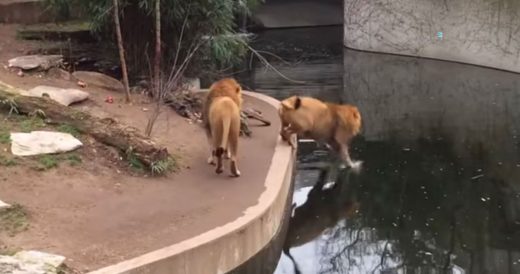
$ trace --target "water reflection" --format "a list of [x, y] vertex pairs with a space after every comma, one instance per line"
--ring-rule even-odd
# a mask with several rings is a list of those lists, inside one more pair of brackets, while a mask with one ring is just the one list
[[[505, 181], [482, 170], [485, 156], [474, 158], [470, 161], [459, 158], [453, 148], [453, 141], [420, 139], [405, 146], [398, 141], [356, 141], [356, 155], [365, 161], [365, 171], [358, 175], [343, 170], [338, 173], [334, 185], [324, 189], [325, 177], [336, 166], [316, 165], [321, 174], [314, 187], [301, 187], [295, 195], [297, 204], [290, 222], [289, 232], [285, 245], [285, 254], [294, 256], [294, 263], [283, 257], [276, 273], [294, 273], [294, 264], [303, 273], [406, 273], [403, 271], [415, 271], [419, 273], [469, 273], [519, 273], [520, 246], [519, 219], [515, 214], [519, 208], [519, 193], [509, 188]], [[302, 195], [308, 196], [304, 202], [299, 201]]]
[[[520, 131], [520, 75], [472, 66], [438, 61], [344, 50], [343, 57], [307, 61], [296, 65], [277, 64], [281, 71], [288, 73], [292, 78], [303, 79], [297, 75], [312, 75], [310, 88], [305, 89], [263, 70], [255, 72], [252, 77], [255, 90], [271, 90], [270, 95], [280, 98], [298, 92], [340, 102], [350, 102], [359, 106], [364, 116], [363, 134], [354, 143], [353, 158], [364, 160], [364, 171], [357, 175], [337, 168], [326, 151], [302, 143], [299, 152], [299, 167], [294, 198], [295, 205], [283, 254], [275, 273], [520, 273], [520, 143], [518, 135]], [[313, 79], [328, 74], [323, 83]], [[338, 60], [343, 60], [342, 67], [338, 69]], [[320, 64], [330, 64], [320, 71]]]

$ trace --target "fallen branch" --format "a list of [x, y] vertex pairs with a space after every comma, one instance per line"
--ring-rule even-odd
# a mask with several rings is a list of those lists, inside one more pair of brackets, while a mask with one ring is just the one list
[[242, 111], [247, 117], [247, 118], [256, 120], [261, 122], [265, 126], [270, 126], [271, 124], [272, 123], [263, 117], [261, 112], [257, 110], [252, 108], [249, 108]]
[[142, 135], [137, 129], [120, 124], [109, 118], [102, 119], [72, 108], [61, 105], [47, 98], [33, 97], [19, 95], [17, 89], [0, 82], [0, 102], [9, 102], [9, 104], [3, 103], [4, 107], [15, 107], [17, 113], [22, 114], [38, 113], [43, 114], [45, 118], [50, 120], [55, 123], [69, 124], [82, 133], [90, 135], [100, 142], [117, 148], [124, 152], [129, 156], [136, 158], [153, 171], [154, 166], [168, 161], [170, 156], [166, 148], [156, 144], [151, 140]]
[[[193, 121], [199, 121], [201, 118], [201, 113], [203, 101], [203, 93], [197, 93], [189, 91], [178, 91], [171, 95], [165, 102], [165, 103], [171, 107], [180, 115]], [[271, 122], [264, 118], [261, 112], [252, 108], [248, 108], [241, 111], [241, 128], [240, 135], [249, 137], [252, 135], [252, 131], [250, 129], [248, 120], [252, 119], [260, 121], [264, 126], [270, 126]]]

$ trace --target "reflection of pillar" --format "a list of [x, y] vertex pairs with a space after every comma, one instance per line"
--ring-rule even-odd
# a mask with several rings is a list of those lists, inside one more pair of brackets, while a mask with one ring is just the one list
[[456, 154], [469, 160], [476, 157], [475, 153], [483, 153], [488, 160], [489, 166], [486, 171], [499, 175], [499, 171], [507, 171], [508, 175], [520, 177], [520, 168], [515, 167], [520, 161], [520, 156], [514, 148], [520, 144], [520, 116], [518, 88], [520, 84], [520, 75], [468, 65], [433, 60], [413, 58], [395, 55], [386, 55], [354, 51], [346, 49], [344, 53], [344, 84], [343, 101], [357, 104], [363, 116], [363, 135], [368, 141], [396, 138], [405, 142], [427, 137], [432, 138], [448, 138], [453, 141]]
[[354, 0], [344, 0], [344, 46], [357, 49], [451, 60], [493, 67], [520, 72], [520, 1], [514, 0], [467, 0], [445, 1], [419, 0], [374, 0], [370, 1]]

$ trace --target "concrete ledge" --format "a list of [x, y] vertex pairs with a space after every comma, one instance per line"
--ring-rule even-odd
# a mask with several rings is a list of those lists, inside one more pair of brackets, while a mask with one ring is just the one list
[[297, 2], [278, 2], [261, 5], [253, 14], [253, 20], [262, 28], [283, 28], [306, 27], [328, 26], [335, 25], [341, 25], [343, 22], [341, 4], [329, 3], [322, 1], [299, 1]]
[[[192, 238], [145, 254], [101, 269], [90, 272], [90, 274], [148, 273], [159, 274], [188, 274], [227, 273], [248, 260], [268, 244], [279, 229], [283, 219], [287, 200], [289, 196], [296, 154], [296, 150], [281, 141], [279, 136], [265, 182], [265, 190], [260, 196], [256, 205], [246, 209], [243, 215], [235, 220], [223, 226], [218, 227]], [[280, 101], [262, 94], [244, 91], [244, 94], [263, 101], [277, 108]]]
[[43, 0], [0, 0], [0, 23], [15, 23], [30, 24], [37, 23], [48, 22], [52, 21], [53, 16], [52, 12], [46, 10]]

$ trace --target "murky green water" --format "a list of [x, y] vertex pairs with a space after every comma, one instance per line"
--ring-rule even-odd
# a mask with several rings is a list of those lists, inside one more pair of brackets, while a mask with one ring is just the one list
[[[286, 30], [261, 35], [281, 44], [270, 49], [298, 48], [308, 56], [297, 65], [276, 64], [290, 78], [309, 81], [305, 84], [289, 82], [271, 72], [255, 71], [247, 84], [280, 99], [293, 94], [305, 94], [339, 102], [358, 104], [364, 119], [363, 134], [353, 142], [353, 157], [364, 161], [363, 171], [357, 175], [345, 170], [338, 170], [333, 155], [311, 143], [300, 143], [298, 170], [294, 198], [295, 206], [283, 253], [275, 274], [304, 273], [520, 273], [520, 75], [466, 65], [422, 59], [341, 50], [341, 36], [325, 35], [337, 32], [339, 28], [322, 28], [296, 33]], [[299, 45], [316, 47], [316, 51], [300, 49]], [[316, 42], [312, 35], [331, 38]], [[307, 40], [316, 44], [306, 44]]]

